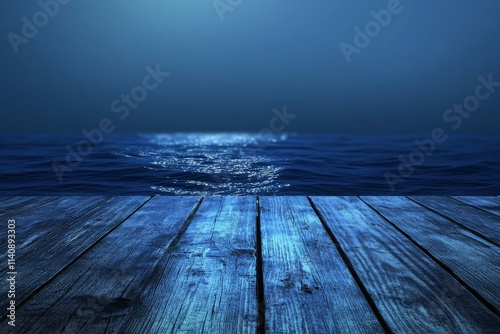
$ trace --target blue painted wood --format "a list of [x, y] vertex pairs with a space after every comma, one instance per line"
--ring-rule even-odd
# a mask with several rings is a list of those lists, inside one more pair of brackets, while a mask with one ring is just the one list
[[398, 227], [413, 240], [425, 249], [441, 263], [448, 268], [466, 284], [494, 307], [496, 311], [500, 310], [500, 293], [497, 288], [500, 281], [500, 248], [447, 219], [404, 197], [378, 197], [370, 196], [361, 198], [369, 204], [379, 213]]
[[[120, 329], [133, 310], [137, 312], [147, 306], [140, 294], [147, 288], [156, 289], [157, 285], [147, 283], [149, 275], [160, 274], [163, 270], [163, 266], [159, 264], [160, 260], [173, 247], [186, 226], [189, 215], [195, 210], [200, 200], [198, 197], [155, 197], [143, 206], [111, 233], [107, 235], [89, 251], [84, 254], [20, 309], [17, 315], [21, 320], [17, 327], [18, 333], [103, 333], [107, 330], [114, 332], [131, 333], [131, 331]], [[172, 291], [155, 291], [155, 296], [160, 299], [166, 298]], [[155, 308], [160, 317], [163, 311]]]
[[141, 333], [256, 333], [257, 320], [256, 269], [256, 197], [209, 197], [204, 199], [185, 232], [169, 255], [163, 259], [157, 268], [143, 285], [140, 295], [141, 307], [134, 308], [127, 318], [120, 332]]
[[493, 196], [453, 196], [453, 198], [464, 203], [471, 205], [480, 209], [494, 214], [500, 217], [500, 198]]
[[262, 239], [262, 251], [264, 283], [266, 330], [270, 333], [383, 333], [384, 330], [335, 246], [315, 213], [306, 197], [260, 197], [260, 220]]
[[438, 196], [412, 196], [411, 199], [426, 207], [428, 209], [433, 210], [445, 217], [452, 220], [461, 225], [468, 228], [498, 246], [500, 246], [500, 220], [498, 216], [489, 213], [473, 207], [469, 205], [448, 197]]
[[[318, 211], [348, 257], [352, 265], [386, 322], [395, 333], [497, 333], [500, 326], [500, 319], [469, 292], [447, 272], [417, 246], [358, 198], [354, 197], [313, 197], [312, 199]], [[393, 208], [397, 207], [395, 202]]]
[[28, 210], [31, 210], [46, 203], [48, 203], [58, 198], [55, 196], [18, 196], [14, 197], [5, 197], [0, 203], [0, 219], [11, 219], [12, 216]]
[[[339, 332], [376, 332], [384, 329], [399, 333], [425, 332], [440, 333], [497, 333], [500, 326], [497, 308], [498, 247], [492, 244], [498, 237], [498, 217], [495, 213], [497, 198], [466, 197], [457, 199], [432, 197], [392, 198], [362, 197], [369, 205], [355, 197], [313, 197], [310, 202], [304, 197], [265, 197], [260, 200], [260, 217], [255, 197], [206, 197], [198, 208], [200, 197], [58, 197], [0, 197], [0, 218], [13, 217], [17, 220], [19, 281], [16, 333], [102, 333], [147, 333], [151, 332], [208, 333], [260, 333], [265, 322], [268, 333]], [[0, 320], [0, 332], [11, 332], [3, 316]], [[6, 310], [6, 298], [0, 298], [0, 309]], [[0, 239], [6, 240], [6, 229], [0, 229]], [[0, 285], [0, 295], [6, 295], [6, 285]], [[6, 263], [6, 254], [1, 252], [0, 263]], [[0, 277], [5, 277], [5, 267], [0, 267]], [[266, 303], [257, 303], [263, 297]]]
[[[63, 197], [57, 200], [37, 208], [15, 215], [16, 221], [16, 259], [18, 276], [16, 294], [16, 300], [18, 304], [22, 303], [67, 267], [77, 258], [89, 248], [93, 246], [103, 236], [119, 224], [140, 205], [146, 201], [148, 197], [105, 198], [101, 197]], [[0, 315], [4, 318], [9, 300], [5, 298], [0, 298]], [[7, 296], [8, 284], [0, 284], [0, 296]], [[0, 277], [5, 277], [8, 270], [6, 266], [0, 266]], [[6, 253], [2, 253], [0, 257], [0, 263], [7, 263]]]

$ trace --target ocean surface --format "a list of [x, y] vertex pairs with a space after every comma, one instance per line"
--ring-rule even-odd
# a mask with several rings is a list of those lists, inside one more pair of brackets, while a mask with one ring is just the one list
[[425, 140], [429, 135], [315, 135], [311, 134], [263, 136], [252, 134], [182, 134], [106, 135], [101, 143], [96, 139], [93, 145], [81, 134], [69, 135], [1, 135], [0, 154], [0, 195], [144, 195], [158, 194], [171, 195], [477, 195], [500, 195], [500, 136], [450, 135], [445, 142], [418, 146], [414, 140]]

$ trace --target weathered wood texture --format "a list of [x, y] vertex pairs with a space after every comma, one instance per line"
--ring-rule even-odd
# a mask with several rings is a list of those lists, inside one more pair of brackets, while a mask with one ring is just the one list
[[492, 213], [500, 217], [500, 198], [492, 196], [483, 197], [473, 196], [454, 196], [453, 198], [464, 203], [469, 204], [476, 207], [488, 212]]
[[500, 246], [500, 221], [499, 217], [466, 204], [451, 198], [440, 196], [417, 196], [410, 198], [429, 209], [434, 211], [447, 218], [452, 220], [494, 243], [496, 246]]
[[497, 333], [500, 325], [500, 319], [469, 292], [448, 273], [424, 252], [358, 198], [352, 197], [313, 197], [313, 201], [323, 219], [337, 239], [383, 317], [392, 330], [399, 333]]
[[420, 205], [405, 198], [391, 197], [364, 197], [362, 198], [383, 216], [399, 228], [434, 257], [439, 262], [444, 264], [452, 273], [456, 275], [475, 291], [493, 305], [497, 312], [500, 308], [500, 295], [496, 292], [500, 279], [500, 249], [491, 243], [465, 229], [451, 221], [433, 212], [429, 211]]
[[9, 216], [20, 213], [24, 211], [31, 210], [35, 208], [51, 201], [55, 200], [58, 197], [50, 196], [45, 197], [33, 196], [21, 196], [17, 197], [8, 197], [0, 202], [0, 219], [10, 219]]
[[[139, 295], [144, 287], [143, 283], [157, 268], [159, 261], [180, 235], [190, 214], [195, 208], [200, 199], [179, 197], [155, 197], [85, 254], [47, 286], [18, 312], [19, 322], [18, 333], [90, 333], [119, 332], [119, 328], [132, 308], [141, 308], [145, 306]], [[168, 291], [158, 293], [160, 298], [166, 295]]]
[[[146, 201], [147, 197], [119, 197], [113, 198], [91, 197], [64, 197], [55, 201], [24, 212], [16, 216], [16, 259], [18, 278], [16, 293], [16, 303], [21, 303], [34, 292], [44, 285], [52, 278], [68, 266], [86, 250], [134, 211], [138, 206]], [[6, 313], [6, 308], [9, 302], [8, 298], [1, 298], [0, 303], [0, 314], [2, 318]], [[0, 296], [7, 296], [8, 284], [1, 284], [0, 289]], [[0, 267], [0, 277], [6, 277], [7, 265]], [[2, 253], [0, 257], [0, 263], [7, 263], [6, 253]]]
[[306, 197], [260, 197], [260, 222], [262, 237], [262, 249], [265, 303], [266, 311], [266, 330], [271, 333], [383, 333], [383, 329], [348, 269], [332, 240], [328, 236]]
[[255, 333], [257, 322], [256, 281], [256, 230], [255, 226], [256, 200], [252, 197], [209, 197], [204, 200], [185, 232], [174, 249], [165, 258], [144, 284], [140, 296], [142, 307], [133, 309], [121, 332], [146, 333]]
[[[498, 333], [500, 300], [500, 265], [499, 197], [263, 197], [101, 197], [43, 197], [0, 197], [0, 218], [5, 223], [10, 219], [16, 219], [16, 328], [8, 327], [6, 315], [8, 284], [0, 284], [0, 333], [265, 333], [373, 333], [382, 332], [407, 333]], [[5, 281], [7, 258], [4, 248], [0, 254], [0, 279]], [[7, 227], [0, 230], [1, 246], [7, 239]]]

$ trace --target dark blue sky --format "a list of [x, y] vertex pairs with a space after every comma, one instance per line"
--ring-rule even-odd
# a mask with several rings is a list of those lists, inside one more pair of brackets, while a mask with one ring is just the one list
[[[500, 2], [492, 0], [476, 1], [442, 1], [401, 0], [399, 5], [393, 1], [354, 1], [242, 0], [220, 0], [217, 14], [213, 0], [73, 0], [56, 8], [48, 6], [54, 17], [37, 13], [42, 9], [38, 1], [2, 1], [0, 5], [0, 32], [2, 36], [0, 60], [0, 131], [33, 132], [76, 132], [97, 127], [102, 118], [110, 117], [120, 132], [219, 131], [257, 131], [268, 126], [274, 115], [271, 109], [287, 106], [288, 112], [298, 116], [287, 125], [286, 131], [313, 132], [317, 131], [385, 133], [398, 132], [428, 132], [445, 124], [443, 116], [446, 110], [475, 92], [479, 75], [500, 82]], [[457, 132], [500, 133], [500, 86], [458, 127]], [[111, 103], [142, 83], [148, 67], [155, 68], [158, 63], [161, 70], [170, 73], [135, 109], [129, 108], [128, 115], [122, 121], [124, 102], [115, 103], [115, 109], [122, 107], [121, 113], [111, 111]], [[385, 27], [370, 32], [373, 36], [366, 47], [357, 49], [348, 64], [339, 45], [344, 42], [355, 47], [355, 26], [365, 30], [365, 25], [374, 19], [371, 11], [378, 12], [389, 7], [394, 12]], [[34, 37], [23, 36], [23, 16], [41, 26]], [[150, 87], [156, 86], [154, 81], [146, 81]], [[27, 27], [24, 33], [35, 34]], [[42, 0], [43, 4], [56, 0]]]

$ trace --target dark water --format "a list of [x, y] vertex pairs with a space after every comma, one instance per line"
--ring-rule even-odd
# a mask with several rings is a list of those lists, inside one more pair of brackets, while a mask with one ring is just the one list
[[[49, 195], [98, 194], [121, 195], [162, 194], [197, 195], [201, 194], [266, 195], [397, 195], [420, 194], [460, 195], [500, 195], [500, 137], [486, 136], [451, 136], [443, 143], [437, 145], [434, 153], [424, 148], [420, 154], [414, 140], [423, 140], [427, 136], [403, 135], [382, 136], [338, 135], [282, 135], [262, 137], [251, 134], [178, 134], [174, 135], [108, 135], [103, 143], [93, 147], [90, 154], [68, 155], [67, 144], [76, 151], [78, 142], [86, 138], [81, 135], [15, 135], [2, 135], [0, 150], [1, 195]], [[413, 166], [408, 162], [399, 173], [400, 156], [409, 161], [411, 152], [417, 149], [413, 155]], [[386, 179], [387, 172], [391, 172], [392, 178]]]

